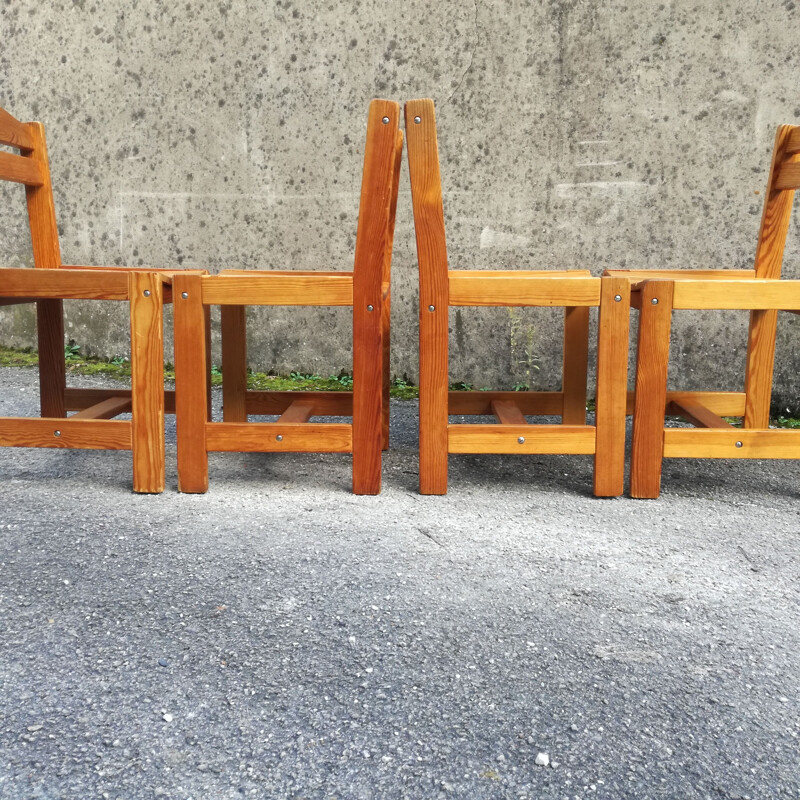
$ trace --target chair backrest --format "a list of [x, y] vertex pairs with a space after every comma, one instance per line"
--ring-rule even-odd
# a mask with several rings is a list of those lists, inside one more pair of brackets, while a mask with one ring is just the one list
[[35, 268], [60, 268], [61, 260], [50, 174], [43, 125], [37, 122], [22, 123], [0, 107], [0, 143], [19, 150], [19, 155], [0, 150], [0, 179], [25, 185]]
[[756, 278], [776, 279], [780, 278], [785, 245], [791, 214], [795, 190], [800, 187], [800, 126], [780, 125], [776, 134], [771, 167], [765, 195], [762, 217], [755, 257]]

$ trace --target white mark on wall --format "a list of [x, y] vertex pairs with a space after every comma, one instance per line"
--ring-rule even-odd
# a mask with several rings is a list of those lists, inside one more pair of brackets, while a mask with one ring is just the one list
[[574, 199], [586, 197], [620, 197], [636, 195], [656, 190], [656, 186], [644, 182], [632, 181], [596, 181], [590, 182], [556, 184], [555, 189], [556, 196], [563, 199]]
[[749, 103], [750, 99], [745, 95], [737, 91], [730, 89], [725, 89], [718, 93], [717, 98], [718, 99], [724, 102], [743, 105]]
[[[219, 193], [179, 192], [167, 192], [125, 191], [117, 194], [121, 198], [161, 199], [181, 201], [188, 200], [219, 200], [250, 201], [255, 200], [270, 204], [280, 201], [307, 201], [311, 199], [308, 193], [304, 194], [280, 194], [276, 193], [260, 194]], [[341, 192], [325, 195], [331, 199], [351, 199], [360, 197], [357, 192]]]
[[530, 238], [525, 236], [497, 231], [485, 226], [480, 235], [480, 249], [486, 249], [490, 248], [499, 249], [515, 249], [527, 247], [530, 243]]
[[582, 140], [577, 143], [582, 146], [597, 145], [605, 144], [609, 144], [612, 142], [609, 140]]
[[578, 163], [574, 166], [579, 167], [605, 166], [613, 166], [623, 163], [620, 161], [597, 161], [595, 162], [586, 162]]

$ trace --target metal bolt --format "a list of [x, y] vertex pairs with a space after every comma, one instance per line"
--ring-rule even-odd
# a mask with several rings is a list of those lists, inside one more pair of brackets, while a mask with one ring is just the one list
[[187, 299], [188, 298], [188, 294], [187, 292], [183, 292], [182, 291], [181, 296], [183, 299]]
[[430, 304], [428, 308], [429, 312], [434, 312], [435, 310], [435, 306]]
[[743, 447], [743, 445], [742, 441], [737, 441], [735, 444], [736, 447], [739, 448]]
[[143, 294], [145, 297], [149, 297], [151, 294], [150, 290], [144, 290]]
[[276, 441], [280, 441], [279, 442], [283, 440], [283, 435], [279, 434], [277, 435], [276, 436]]
[[652, 298], [651, 300], [651, 304], [653, 305], [657, 305], [659, 301], [658, 302], [658, 298]]
[[370, 304], [371, 305], [367, 305], [367, 310], [368, 312], [372, 312], [374, 310], [374, 306]]
[[519, 444], [524, 444], [525, 442], [525, 438], [521, 436], [517, 438], [517, 440]]
[[391, 121], [390, 120], [388, 116], [384, 116], [382, 119], [383, 124], [387, 124]]
[[615, 302], [620, 302], [622, 298], [621, 299], [621, 295], [616, 294], [614, 298]]
[[56, 437], [60, 437], [61, 435], [61, 431], [59, 430], [55, 430], [54, 432], [54, 436]]
[[419, 116], [415, 116], [414, 119], [415, 124], [420, 124], [421, 122], [421, 117]]

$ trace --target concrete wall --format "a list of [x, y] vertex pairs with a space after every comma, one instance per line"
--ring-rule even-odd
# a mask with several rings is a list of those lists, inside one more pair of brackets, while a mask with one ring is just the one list
[[[678, 267], [751, 267], [775, 126], [800, 119], [800, 53], [795, 36], [800, 13], [793, 2], [653, 3], [643, 0], [521, 2], [373, 2], [222, 2], [160, 3], [135, 0], [14, 1], [0, 6], [0, 104], [22, 119], [41, 119], [47, 126], [64, 262], [197, 267], [350, 268], [354, 241], [366, 108], [371, 97], [432, 97], [437, 101], [450, 256], [453, 267], [535, 268]], [[560, 318], [548, 312], [463, 310], [452, 317], [452, 377], [484, 386], [526, 382], [556, 387]], [[346, 311], [253, 313], [250, 360], [255, 368], [330, 373], [350, 368]], [[690, 384], [740, 386], [747, 315], [684, 315], [675, 329], [676, 353]], [[393, 371], [416, 376], [416, 268], [407, 174], [403, 169], [394, 262]], [[110, 355], [126, 351], [126, 319], [118, 310], [71, 304], [68, 334], [85, 349]], [[5, 264], [28, 267], [31, 261], [19, 187], [4, 189], [0, 241]], [[783, 402], [799, 389], [794, 319], [781, 322], [778, 394]], [[17, 307], [0, 313], [4, 343], [32, 343], [31, 311]], [[790, 232], [785, 274], [797, 278], [800, 237], [796, 224]]]

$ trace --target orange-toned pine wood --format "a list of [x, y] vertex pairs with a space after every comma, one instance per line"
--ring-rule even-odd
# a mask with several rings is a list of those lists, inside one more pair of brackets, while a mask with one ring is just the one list
[[554, 278], [546, 272], [528, 273], [510, 271], [503, 275], [486, 276], [479, 270], [449, 270], [449, 302], [451, 306], [532, 306], [549, 307], [572, 306], [597, 306], [599, 302], [600, 285], [598, 279], [583, 277]]
[[491, 402], [492, 413], [500, 424], [509, 425], [528, 425], [527, 420], [517, 405], [511, 400], [498, 399]]
[[419, 357], [420, 471], [420, 493], [425, 494], [445, 494], [447, 489], [448, 420], [448, 268], [434, 105], [431, 99], [409, 101], [405, 107], [405, 122], [420, 284], [419, 299], [420, 329]]
[[671, 324], [673, 281], [653, 281], [645, 284], [642, 291], [642, 307], [639, 326], [639, 340], [638, 344], [630, 492], [633, 498], [658, 498], [660, 491], [664, 423], [669, 354], [669, 341]]
[[790, 190], [795, 190], [800, 188], [800, 164], [796, 163], [784, 163], [779, 170], [775, 179], [774, 188], [779, 191]]
[[[77, 411], [88, 408], [112, 397], [130, 398], [132, 391], [124, 389], [95, 389], [72, 387], [67, 387], [65, 391], [65, 403], [67, 411]], [[165, 402], [165, 413], [175, 413], [175, 407], [174, 390], [166, 390], [164, 394]]]
[[156, 275], [145, 273], [129, 273], [130, 291], [132, 416], [133, 490], [142, 493], [158, 493], [163, 491], [165, 482], [163, 349], [162, 282]]
[[315, 306], [350, 306], [353, 302], [353, 278], [346, 273], [329, 273], [322, 275], [290, 275], [251, 271], [249, 275], [217, 275], [204, 278], [203, 287], [204, 302], [210, 305], [292, 305]]
[[0, 151], [0, 180], [12, 181], [34, 187], [40, 187], [43, 183], [42, 175], [38, 164], [31, 158]]
[[293, 423], [301, 423], [306, 422], [314, 415], [314, 405], [312, 401], [306, 400], [296, 400], [282, 413], [277, 421], [278, 424]]
[[2, 417], [0, 421], [0, 446], [84, 449], [130, 450], [132, 442], [132, 425], [130, 421], [45, 418]]
[[673, 309], [769, 309], [788, 310], [800, 308], [800, 283], [796, 281], [757, 279], [759, 280], [726, 281], [723, 291], [718, 282], [699, 280], [682, 280], [675, 283]]
[[125, 397], [113, 396], [101, 401], [96, 404], [83, 409], [77, 413], [70, 417], [70, 419], [110, 419], [122, 413], [127, 413], [131, 411], [132, 407], [132, 402], [130, 396]]
[[797, 431], [768, 429], [739, 429], [733, 428], [729, 430], [713, 429], [665, 429], [664, 434], [664, 457], [759, 459], [763, 458], [780, 459], [800, 459], [800, 436]]
[[562, 379], [563, 404], [562, 423], [568, 425], [584, 425], [586, 421], [586, 411], [589, 337], [589, 308], [579, 306], [565, 307], [563, 346]]
[[35, 145], [28, 129], [28, 125], [19, 121], [6, 111], [0, 107], [0, 144], [11, 146], [24, 151], [33, 149]]
[[736, 280], [752, 278], [756, 277], [754, 269], [679, 269], [652, 269], [638, 270], [608, 269], [603, 272], [604, 276], [624, 278], [634, 283], [642, 281], [662, 278], [667, 279], [680, 279], [684, 278], [708, 280]]
[[450, 415], [486, 415], [493, 414], [492, 403], [496, 401], [507, 401], [518, 407], [525, 416], [543, 415], [561, 415], [563, 407], [563, 396], [562, 392], [506, 391], [489, 392], [475, 391], [450, 391], [448, 404]]
[[[66, 417], [66, 409], [64, 397], [66, 385], [64, 345], [63, 301], [56, 299], [37, 301], [37, 337], [39, 370], [40, 412], [43, 417]], [[27, 270], [24, 272], [41, 274], [38, 270]], [[24, 270], [12, 270], [17, 273]], [[0, 278], [1, 285], [5, 278]]]
[[800, 126], [786, 126], [790, 128], [788, 135], [785, 140], [785, 145], [784, 145], [786, 154], [792, 155], [800, 153]]
[[67, 299], [90, 299], [123, 301], [128, 299], [128, 273], [105, 271], [92, 273], [80, 270], [58, 269], [49, 270], [39, 269], [0, 269], [0, 290], [5, 297], [13, 297]]
[[602, 277], [600, 314], [598, 328], [597, 384], [596, 399], [596, 451], [594, 469], [594, 494], [598, 496], [618, 496], [624, 492], [624, 476], [628, 353], [629, 346], [630, 284], [624, 277]]
[[595, 428], [590, 426], [542, 425], [510, 425], [457, 424], [448, 426], [448, 444], [450, 453], [542, 454], [591, 454], [595, 452]]
[[221, 328], [223, 391], [223, 420], [227, 422], [247, 422], [246, 398], [247, 390], [247, 348], [246, 325], [246, 307], [242, 305], [223, 305], [221, 309]]
[[397, 185], [395, 177], [399, 105], [388, 101], [373, 101], [369, 110], [353, 277], [353, 492], [357, 494], [378, 494], [381, 487], [381, 453], [383, 444], [384, 350], [383, 289], [386, 258], [391, 245], [390, 221]]
[[26, 127], [33, 145], [32, 151], [29, 157], [37, 163], [42, 179], [41, 186], [27, 186], [26, 194], [35, 268], [43, 269], [58, 269], [61, 265], [61, 258], [47, 151], [43, 126], [39, 123], [28, 123]]
[[704, 406], [691, 400], [685, 400], [681, 402], [674, 402], [668, 403], [668, 408], [671, 413], [676, 413], [694, 425], [700, 428], [732, 429], [733, 427], [730, 423], [712, 412]]
[[[268, 274], [272, 276], [281, 276], [296, 277], [301, 276], [322, 277], [331, 276], [336, 277], [347, 276], [352, 277], [353, 272], [344, 270], [277, 270], [269, 269]], [[263, 271], [252, 269], [245, 269], [229, 268], [221, 270], [218, 274], [220, 276], [240, 276], [251, 277], [264, 274]]]
[[352, 452], [353, 446], [352, 426], [348, 424], [330, 423], [305, 423], [289, 424], [267, 423], [207, 423], [205, 439], [208, 451], [225, 452], [326, 452], [345, 453]]
[[174, 282], [175, 297], [174, 310], [174, 334], [176, 393], [176, 408], [178, 471], [178, 487], [180, 492], [203, 493], [208, 489], [208, 461], [206, 441], [208, 390], [206, 378], [208, 353], [205, 347], [205, 315], [202, 292], [202, 277], [195, 275], [176, 275]]
[[[672, 391], [667, 391], [667, 413], [679, 414], [677, 407], [685, 402], [696, 403], [703, 406], [716, 415], [736, 417], [745, 415], [745, 392]], [[676, 404], [676, 409], [672, 409], [672, 403]], [[633, 399], [631, 395], [628, 400], [632, 403]], [[631, 407], [629, 413], [633, 412]]]
[[353, 410], [353, 397], [351, 392], [321, 391], [317, 392], [269, 391], [252, 390], [247, 392], [247, 410], [249, 415], [281, 415], [292, 403], [302, 400], [307, 400], [313, 403], [315, 416], [352, 416]]

